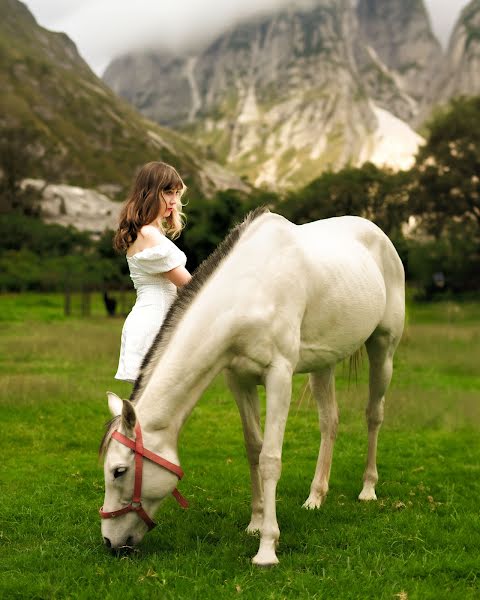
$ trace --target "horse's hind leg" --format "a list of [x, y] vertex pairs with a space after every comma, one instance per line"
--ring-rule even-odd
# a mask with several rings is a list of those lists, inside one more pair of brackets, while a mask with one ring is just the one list
[[321, 441], [315, 474], [311, 485], [310, 494], [303, 506], [309, 509], [319, 508], [324, 501], [329, 488], [329, 482], [334, 444], [338, 425], [338, 412], [335, 394], [335, 383], [334, 368], [330, 368], [323, 371], [310, 374], [310, 386], [318, 406]]
[[263, 521], [263, 489], [262, 482], [259, 470], [259, 457], [262, 446], [262, 434], [260, 422], [259, 401], [257, 390], [255, 383], [242, 381], [237, 378], [230, 371], [226, 371], [226, 376], [227, 382], [234, 395], [241, 417], [243, 429], [246, 451], [250, 467], [252, 494], [252, 510], [251, 519], [247, 529], [247, 533], [253, 533], [259, 531]]
[[366, 416], [368, 428], [368, 449], [367, 462], [363, 480], [363, 488], [358, 498], [364, 501], [376, 500], [375, 486], [378, 480], [378, 475], [376, 461], [378, 433], [383, 422], [385, 394], [391, 380], [393, 369], [393, 356], [399, 341], [399, 337], [393, 336], [390, 332], [377, 330], [372, 335], [365, 344], [369, 358], [370, 367], [369, 372], [369, 399], [366, 411]]

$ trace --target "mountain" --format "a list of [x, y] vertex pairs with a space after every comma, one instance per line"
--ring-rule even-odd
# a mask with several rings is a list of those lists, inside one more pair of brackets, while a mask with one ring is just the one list
[[[309, 2], [292, 2], [284, 8], [243, 21], [215, 39], [207, 46], [187, 55], [175, 55], [161, 50], [128, 54], [113, 61], [106, 70], [104, 80], [114, 91], [136, 106], [143, 114], [160, 123], [188, 133], [208, 149], [211, 155], [255, 184], [282, 188], [305, 184], [326, 169], [337, 169], [348, 164], [357, 165], [369, 160], [403, 169], [411, 164], [421, 139], [409, 126], [415, 119], [421, 98], [430, 81], [441, 50], [432, 33], [422, 0], [360, 0], [357, 6], [350, 0], [313, 0]], [[415, 78], [420, 78], [421, 85], [414, 86]]]
[[50, 32], [39, 26], [24, 4], [16, 0], [0, 0], [0, 86], [2, 90], [0, 131], [35, 132], [35, 165], [30, 176], [88, 187], [109, 186], [123, 193], [131, 183], [136, 167], [151, 160], [163, 160], [175, 165], [195, 194], [209, 195], [216, 190], [232, 187], [246, 189], [245, 185], [240, 179], [206, 158], [203, 152], [189, 140], [144, 118], [127, 103], [116, 96], [90, 69], [79, 55], [74, 44], [65, 34]]
[[423, 0], [359, 0], [357, 6], [357, 14], [362, 37], [369, 48], [374, 50], [376, 54], [389, 71], [394, 74], [398, 85], [414, 102], [411, 118], [415, 116], [419, 105], [423, 103], [426, 94], [435, 78], [438, 71], [442, 68], [444, 60], [441, 46], [432, 31], [428, 15]]
[[469, 96], [480, 94], [480, 0], [472, 0], [463, 10], [455, 26], [451, 36], [447, 53], [446, 68], [442, 70], [438, 77], [437, 82], [429, 99], [431, 103], [441, 102], [462, 94]]

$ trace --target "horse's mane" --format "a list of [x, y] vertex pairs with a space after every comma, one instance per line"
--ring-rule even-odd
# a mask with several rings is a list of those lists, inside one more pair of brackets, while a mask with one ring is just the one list
[[[225, 258], [227, 257], [249, 225], [260, 216], [269, 212], [268, 207], [259, 207], [249, 213], [242, 222], [232, 229], [226, 237], [209, 257], [202, 262], [195, 271], [189, 283], [180, 289], [176, 299], [170, 308], [154, 341], [142, 363], [139, 376], [135, 383], [130, 399], [134, 403], [138, 400], [153, 371], [153, 366], [159, 359], [172, 336], [176, 326], [194, 299]], [[110, 420], [105, 427], [105, 432], [100, 445], [99, 452], [100, 456], [104, 455], [108, 447], [113, 432], [119, 428], [121, 417], [117, 416]]]
[[121, 416], [119, 415], [114, 417], [106, 423], [105, 427], [105, 431], [100, 444], [99, 449], [99, 458], [105, 455], [107, 449], [113, 433], [115, 431], [119, 428], [121, 420]]
[[131, 396], [130, 401], [135, 403], [149, 380], [154, 366], [158, 361], [169, 342], [177, 325], [186, 311], [205, 284], [232, 250], [242, 235], [252, 222], [260, 216], [269, 212], [268, 207], [260, 207], [248, 213], [241, 223], [235, 226], [213, 252], [196, 269], [189, 283], [180, 289], [176, 299], [170, 308], [155, 339], [141, 364], [140, 374], [135, 383]]

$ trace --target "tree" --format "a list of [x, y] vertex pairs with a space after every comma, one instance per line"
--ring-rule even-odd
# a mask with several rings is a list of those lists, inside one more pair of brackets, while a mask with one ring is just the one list
[[446, 286], [455, 291], [480, 290], [480, 97], [454, 99], [448, 107], [437, 114], [428, 125], [429, 132], [426, 145], [420, 151], [413, 174], [415, 182], [410, 195], [410, 210], [419, 220], [418, 231], [426, 237], [411, 254], [412, 274], [428, 288], [431, 283], [433, 273], [440, 272], [445, 276]]
[[462, 98], [454, 99], [447, 108], [437, 114], [428, 125], [429, 132], [427, 142], [418, 155], [415, 171], [416, 187], [410, 198], [410, 207], [412, 214], [419, 216], [426, 231], [438, 238], [448, 231], [452, 222], [473, 222], [477, 230], [480, 230], [480, 97]]
[[22, 180], [30, 175], [35, 155], [38, 149], [38, 135], [32, 130], [24, 130], [16, 128], [2, 129], [2, 135], [0, 139], [0, 168], [1, 172], [0, 183], [0, 213], [18, 212], [29, 215], [39, 215], [39, 201], [40, 194], [30, 190], [22, 190], [21, 185]]
[[408, 219], [408, 193], [410, 182], [409, 174], [404, 172], [396, 173], [380, 169], [371, 163], [367, 163], [360, 168], [347, 167], [338, 172], [326, 172], [298, 192], [290, 194], [284, 203], [279, 203], [278, 210], [286, 217], [299, 224], [319, 219], [345, 215], [353, 215], [365, 217], [376, 223], [390, 236], [399, 232], [402, 223]]
[[186, 207], [187, 221], [187, 226], [178, 241], [178, 245], [186, 254], [188, 258], [187, 268], [193, 270], [212, 252], [228, 233], [231, 228], [241, 221], [249, 211], [263, 204], [273, 206], [278, 199], [275, 194], [259, 191], [249, 195], [237, 190], [218, 191], [212, 199], [192, 202]]

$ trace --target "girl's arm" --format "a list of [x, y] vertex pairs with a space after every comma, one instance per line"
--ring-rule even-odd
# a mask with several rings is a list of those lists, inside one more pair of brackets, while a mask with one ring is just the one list
[[163, 273], [163, 275], [178, 287], [181, 287], [187, 284], [190, 280], [191, 276], [188, 270], [184, 266], [179, 266], [167, 272]]

